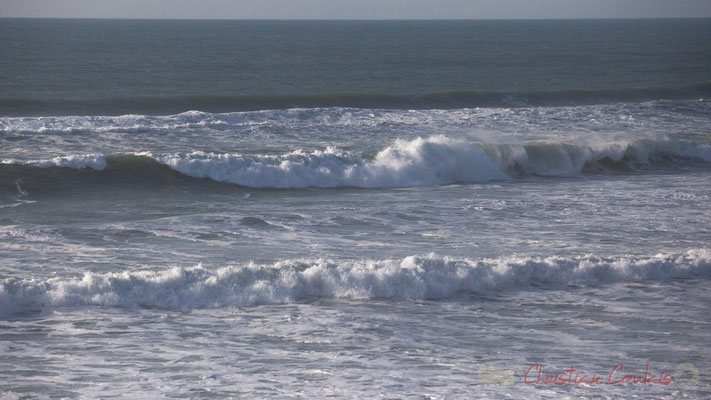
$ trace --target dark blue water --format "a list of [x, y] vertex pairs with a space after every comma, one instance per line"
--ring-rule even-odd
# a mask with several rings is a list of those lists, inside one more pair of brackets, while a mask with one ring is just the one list
[[215, 112], [300, 107], [353, 106], [363, 108], [451, 108], [493, 106], [586, 104], [709, 95], [711, 74], [711, 22], [707, 19], [665, 20], [511, 21], [244, 21], [58, 20], [0, 19], [0, 115], [87, 114], [170, 114], [195, 109]]

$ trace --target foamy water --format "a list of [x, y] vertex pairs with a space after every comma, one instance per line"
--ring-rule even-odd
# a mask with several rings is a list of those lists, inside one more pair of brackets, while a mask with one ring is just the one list
[[711, 109], [708, 62], [710, 25], [704, 20], [605, 21], [309, 22], [241, 21], [8, 21], [0, 22], [0, 69], [13, 79], [0, 80], [0, 360], [0, 398], [492, 398], [711, 398], [708, 293], [711, 280]]
[[[477, 183], [536, 175], [562, 176], [586, 173], [631, 173], [647, 170], [662, 170], [694, 165], [704, 167], [711, 163], [711, 145], [692, 141], [661, 139], [640, 139], [630, 142], [621, 141], [591, 144], [577, 144], [549, 142], [536, 142], [515, 144], [476, 142], [444, 136], [433, 136], [411, 140], [400, 140], [369, 157], [331, 147], [321, 150], [297, 150], [284, 154], [271, 155], [197, 152], [170, 154], [137, 153], [113, 156], [118, 157], [146, 157], [190, 177], [203, 178], [256, 188], [329, 188], [338, 187], [391, 188], [466, 183]], [[67, 155], [44, 160], [2, 160], [2, 164], [34, 166], [42, 168], [58, 167], [63, 168], [103, 170], [109, 165], [104, 155]]]
[[211, 271], [200, 266], [159, 271], [121, 272], [103, 274], [89, 273], [78, 279], [4, 279], [0, 285], [0, 312], [13, 314], [25, 310], [73, 306], [89, 306], [166, 309], [171, 310], [249, 306], [264, 304], [294, 303], [300, 300], [317, 298], [353, 299], [434, 300], [474, 294], [545, 287], [549, 289], [628, 282], [670, 281], [676, 279], [711, 278], [711, 251], [698, 249], [682, 254], [659, 255], [643, 258], [601, 258], [594, 256], [567, 259], [555, 257], [543, 259], [516, 257], [480, 260], [443, 258], [432, 255], [425, 257], [407, 257], [401, 260], [363, 261], [340, 263], [331, 260], [301, 261], [282, 261], [272, 265], [228, 266]]

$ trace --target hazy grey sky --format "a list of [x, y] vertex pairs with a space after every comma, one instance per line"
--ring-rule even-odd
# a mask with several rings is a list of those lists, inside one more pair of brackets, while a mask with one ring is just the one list
[[711, 17], [711, 0], [0, 0], [0, 17], [59, 17], [138, 18], [211, 18], [244, 19], [402, 19], [418, 18], [447, 19], [453, 18], [476, 19], [507, 18], [624, 18], [647, 17]]

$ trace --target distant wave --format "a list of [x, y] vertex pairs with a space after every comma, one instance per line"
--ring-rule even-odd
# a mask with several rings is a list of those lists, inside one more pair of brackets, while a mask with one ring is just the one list
[[174, 114], [190, 110], [198, 110], [212, 112], [230, 112], [297, 108], [344, 107], [375, 109], [449, 109], [483, 107], [567, 106], [664, 100], [678, 100], [702, 98], [711, 96], [711, 81], [692, 85], [676, 87], [626, 88], [614, 89], [575, 89], [552, 91], [512, 92], [448, 91], [414, 94], [402, 94], [351, 92], [319, 94], [204, 95], [120, 98], [58, 99], [0, 98], [0, 115], [9, 116], [54, 115], [115, 115], [136, 113], [157, 115]]
[[155, 187], [198, 178], [256, 188], [327, 188], [340, 187], [389, 188], [484, 182], [531, 176], [564, 176], [580, 174], [614, 174], [673, 169], [684, 167], [711, 167], [711, 144], [679, 140], [656, 140], [648, 139], [591, 145], [583, 144], [536, 142], [525, 144], [479, 143], [439, 136], [410, 140], [400, 140], [373, 155], [362, 155], [333, 148], [310, 151], [299, 150], [277, 155], [222, 154], [199, 152], [171, 154], [142, 153], [104, 156], [98, 155], [66, 156], [43, 160], [2, 160], [0, 164], [0, 186], [12, 191], [19, 185], [27, 192], [61, 189], [81, 184], [106, 185], [119, 184], [138, 185], [142, 183]]
[[87, 155], [77, 155], [59, 156], [52, 158], [22, 162], [11, 160], [4, 160], [0, 161], [0, 164], [9, 165], [21, 165], [32, 166], [42, 168], [50, 168], [54, 167], [79, 169], [90, 168], [96, 170], [102, 170], [107, 167], [107, 163], [105, 157], [101, 155], [96, 155], [91, 154]]
[[554, 289], [571, 285], [594, 285], [643, 280], [663, 281], [684, 278], [711, 278], [711, 250], [697, 249], [683, 253], [650, 255], [642, 257], [552, 257], [542, 258], [515, 256], [492, 259], [457, 259], [432, 255], [421, 257], [413, 256], [398, 260], [332, 261], [320, 259], [313, 261], [284, 261], [271, 265], [248, 264], [209, 270], [199, 266], [164, 270], [106, 273], [85, 273], [83, 277], [38, 279], [13, 277], [0, 280], [0, 313], [10, 313], [39, 308], [65, 306], [91, 306], [174, 309], [210, 308], [293, 302], [304, 298], [389, 299], [444, 299], [463, 294], [500, 290], [511, 290], [535, 287]]

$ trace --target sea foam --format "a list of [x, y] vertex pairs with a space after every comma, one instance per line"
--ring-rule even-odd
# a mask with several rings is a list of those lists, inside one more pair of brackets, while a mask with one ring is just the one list
[[515, 144], [474, 142], [442, 136], [432, 136], [409, 141], [398, 140], [371, 158], [330, 148], [320, 151], [307, 152], [300, 150], [281, 155], [264, 155], [248, 156], [237, 154], [220, 154], [199, 152], [167, 155], [149, 155], [159, 162], [185, 175], [259, 188], [344, 187], [384, 188], [484, 182], [531, 175], [573, 175], [585, 172], [626, 172], [663, 165], [677, 165], [696, 162], [711, 163], [711, 148], [709, 144], [661, 139], [649, 139], [621, 142], [589, 144], [538, 142]]
[[[4, 164], [37, 166], [42, 168], [61, 167], [77, 169], [90, 168], [96, 170], [110, 169], [114, 166], [143, 175], [154, 173], [161, 164], [186, 176], [200, 178], [257, 188], [329, 188], [338, 187], [391, 188], [466, 183], [477, 183], [531, 176], [567, 176], [585, 173], [624, 173], [693, 166], [707, 168], [711, 160], [711, 144], [683, 140], [649, 139], [594, 143], [577, 143], [542, 141], [519, 143], [482, 142], [438, 135], [410, 140], [398, 140], [373, 155], [350, 152], [331, 147], [320, 150], [296, 150], [280, 154], [254, 154], [197, 152], [183, 153], [141, 153], [110, 155], [71, 155], [32, 161], [2, 160]], [[161, 178], [171, 179], [169, 173]]]
[[481, 182], [506, 178], [505, 174], [489, 158], [482, 149], [465, 141], [440, 136], [411, 140], [400, 140], [379, 152], [371, 159], [329, 147], [322, 151], [305, 152], [300, 150], [281, 155], [246, 156], [237, 154], [218, 154], [198, 152], [170, 155], [151, 155], [159, 162], [186, 175], [254, 187], [292, 188], [299, 187], [339, 187], [346, 186], [371, 188], [421, 186], [466, 182]]
[[212, 270], [200, 266], [154, 271], [129, 271], [110, 273], [85, 273], [83, 277], [42, 279], [8, 278], [0, 281], [0, 313], [11, 313], [40, 308], [67, 306], [88, 306], [175, 309], [213, 308], [294, 302], [307, 298], [378, 299], [447, 299], [461, 294], [533, 288], [554, 289], [577, 285], [595, 285], [644, 280], [662, 281], [683, 278], [711, 278], [711, 250], [695, 249], [682, 253], [634, 257], [601, 257], [590, 255], [578, 257], [551, 257], [543, 258], [514, 256], [491, 259], [458, 259], [431, 255], [385, 260], [338, 261], [321, 259], [309, 261], [288, 260], [269, 265], [244, 264]]

